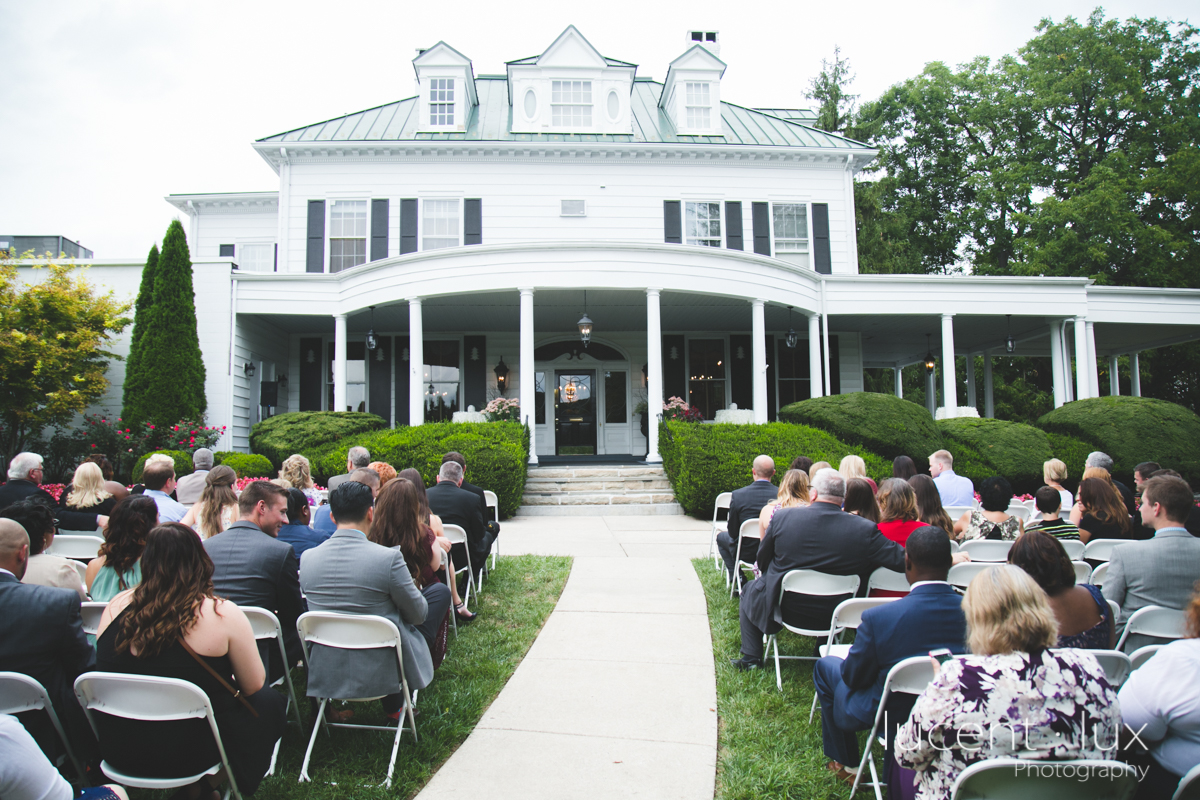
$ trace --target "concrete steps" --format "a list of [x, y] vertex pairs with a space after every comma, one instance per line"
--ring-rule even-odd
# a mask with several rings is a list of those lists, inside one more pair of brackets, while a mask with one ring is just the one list
[[629, 515], [683, 515], [683, 508], [676, 502], [663, 468], [653, 466], [611, 466], [559, 467], [529, 467], [522, 504], [517, 513], [521, 516], [606, 516]]

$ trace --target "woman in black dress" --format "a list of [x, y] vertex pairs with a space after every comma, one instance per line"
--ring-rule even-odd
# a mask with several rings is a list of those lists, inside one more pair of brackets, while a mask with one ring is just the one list
[[[234, 603], [213, 596], [213, 565], [195, 532], [177, 523], [156, 526], [148, 535], [142, 558], [142, 583], [115, 596], [102, 616], [97, 643], [97, 670], [176, 678], [194, 683], [209, 696], [226, 753], [241, 793], [253, 794], [267, 771], [274, 746], [285, 726], [285, 697], [265, 684], [265, 673], [249, 621]], [[101, 757], [120, 770], [150, 777], [179, 777], [202, 772], [221, 760], [206, 720], [200, 719], [148, 723], [97, 713]], [[209, 797], [224, 775], [220, 773], [212, 779], [203, 779], [180, 793], [187, 798]], [[238, 690], [254, 710], [254, 714], [202, 665], [201, 660]]]

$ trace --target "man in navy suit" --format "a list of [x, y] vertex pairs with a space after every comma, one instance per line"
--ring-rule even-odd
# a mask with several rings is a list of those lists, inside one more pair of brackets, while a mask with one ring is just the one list
[[[905, 544], [904, 570], [912, 589], [909, 595], [865, 612], [847, 659], [827, 655], [815, 663], [813, 677], [822, 712], [822, 735], [825, 755], [832, 761], [826, 766], [848, 782], [853, 781], [851, 770], [858, 766], [860, 755], [855, 731], [868, 730], [873, 724], [889, 669], [902, 660], [945, 647], [953, 653], [965, 653], [966, 625], [959, 596], [945, 580], [953, 560], [948, 534], [933, 525], [915, 529]], [[893, 722], [904, 720], [909, 710], [888, 707]]]
[[[775, 471], [774, 461], [770, 456], [760, 455], [754, 459], [752, 467], [752, 484], [733, 491], [728, 514], [728, 530], [717, 535], [717, 546], [729, 575], [733, 577], [741, 524], [747, 520], [758, 518], [763, 507], [777, 499], [778, 489], [771, 481]], [[741, 543], [741, 560], [753, 563], [757, 555], [759, 539], [748, 539]]]

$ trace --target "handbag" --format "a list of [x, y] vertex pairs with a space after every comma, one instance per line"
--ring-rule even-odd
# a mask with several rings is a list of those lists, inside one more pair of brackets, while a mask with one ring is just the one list
[[178, 639], [178, 641], [186, 651], [190, 655], [245, 707], [255, 718], [259, 717], [259, 713], [247, 699], [242, 694], [240, 689], [236, 689], [195, 652], [190, 645], [189, 646], [181, 635]]

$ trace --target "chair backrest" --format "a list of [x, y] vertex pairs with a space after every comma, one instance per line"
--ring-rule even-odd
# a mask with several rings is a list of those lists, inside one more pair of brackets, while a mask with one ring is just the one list
[[81, 583], [86, 587], [86, 574], [87, 566], [84, 562], [77, 560], [71, 560], [71, 562], [75, 567]]
[[467, 543], [467, 537], [465, 529], [458, 525], [443, 523], [443, 536], [452, 543]]
[[1089, 581], [1091, 584], [1099, 587], [1103, 585], [1109, 566], [1109, 562], [1106, 561], [1096, 566], [1089, 577]]
[[91, 559], [96, 557], [100, 548], [104, 543], [104, 539], [95, 535], [68, 535], [60, 534], [55, 536], [51, 546], [45, 552], [62, 557], [77, 559]]
[[1081, 541], [1075, 540], [1060, 540], [1060, 544], [1062, 545], [1068, 556], [1073, 561], [1078, 561], [1083, 560], [1085, 546]]
[[1140, 648], [1136, 650], [1129, 656], [1131, 663], [1131, 669], [1135, 670], [1139, 668], [1143, 665], [1161, 649], [1165, 645], [1159, 644], [1152, 644]]
[[1109, 561], [1114, 547], [1123, 543], [1125, 540], [1113, 539], [1098, 539], [1086, 543], [1084, 554], [1084, 559], [1091, 561]]
[[732, 492], [722, 492], [717, 495], [714, 504], [714, 520], [718, 510], [722, 509], [729, 510], [732, 500]]
[[961, 551], [961, 546], [956, 540], [950, 539], [951, 553], [956, 553]]
[[[932, 662], [928, 655], [907, 658], [894, 665], [889, 671], [885, 684], [883, 697], [885, 702], [888, 694], [897, 693], [916, 695], [921, 694], [935, 677]], [[882, 701], [881, 708], [887, 703]]]
[[973, 510], [973, 506], [944, 506], [944, 510], [949, 516], [952, 522], [957, 522], [963, 514]]
[[1114, 601], [1106, 598], [1106, 602], [1110, 610], [1114, 622], [1120, 618], [1120, 606]]
[[1088, 650], [1100, 663], [1110, 684], [1115, 688], [1120, 687], [1133, 669], [1130, 657], [1121, 651], [1115, 650]]
[[1061, 508], [1059, 515], [1060, 520], [1069, 522], [1070, 520], [1071, 508]]
[[1023, 522], [1028, 522], [1031, 516], [1031, 510], [1024, 502], [1018, 501], [1012, 501], [1007, 511], [1008, 515], [1020, 518]]
[[1013, 540], [995, 540], [975, 539], [962, 544], [962, 550], [970, 555], [971, 561], [994, 562], [1003, 562], [1007, 560], [1009, 551], [1013, 545]]
[[492, 510], [492, 518], [498, 521], [498, 496], [493, 492], [488, 490], [484, 490], [485, 503], [488, 508]]
[[1200, 764], [1189, 770], [1180, 781], [1174, 794], [1172, 800], [1200, 800]]
[[963, 770], [956, 779], [951, 791], [952, 800], [972, 800], [979, 798], [1021, 797], [1031, 800], [1132, 800], [1138, 789], [1138, 771], [1132, 766], [1115, 761], [1097, 760], [1072, 760], [1052, 763], [1008, 758], [996, 758], [975, 763]]
[[75, 693], [91, 720], [91, 711], [98, 711], [115, 716], [142, 721], [168, 721], [207, 717], [213, 720], [211, 703], [203, 690], [188, 681], [172, 678], [118, 673], [88, 672], [79, 676], [75, 683]]
[[991, 567], [996, 566], [996, 562], [971, 562], [953, 565], [949, 571], [947, 579], [951, 585], [965, 589], [978, 574]]
[[98, 635], [98, 630], [103, 612], [108, 603], [102, 602], [88, 601], [81, 603], [81, 608], [82, 626], [85, 633], [93, 635]]
[[861, 625], [863, 614], [870, 609], [902, 598], [888, 597], [886, 598], [852, 598], [841, 602], [835, 609], [832, 619], [831, 627], [838, 629], [856, 629]]
[[52, 708], [51, 702], [44, 688], [37, 680], [21, 673], [4, 671], [0, 673], [0, 714], [16, 714], [28, 711]]
[[870, 595], [871, 591], [876, 589], [892, 591], [908, 592], [911, 588], [904, 573], [895, 571], [880, 567], [873, 571], [869, 577], [867, 594]]
[[1076, 584], [1088, 583], [1091, 577], [1092, 569], [1090, 565], [1083, 561], [1077, 561], [1073, 560], [1071, 563], [1074, 569]]
[[1136, 634], [1169, 639], [1181, 639], [1186, 635], [1185, 626], [1185, 616], [1183, 611], [1156, 606], [1146, 606], [1134, 612], [1128, 619], [1117, 649], [1123, 649], [1124, 642], [1128, 636]]
[[282, 638], [282, 629], [278, 619], [275, 614], [264, 608], [249, 606], [239, 606], [246, 616], [250, 623], [256, 640]]
[[395, 624], [383, 616], [348, 614], [333, 612], [309, 611], [297, 618], [297, 629], [301, 640], [305, 645], [318, 644], [341, 649], [371, 649], [401, 646], [400, 634]]
[[856, 593], [860, 584], [860, 578], [856, 575], [842, 576], [804, 569], [790, 571], [784, 575], [781, 584], [781, 600], [784, 593], [790, 592], [804, 595], [823, 596], [852, 595]]
[[761, 539], [763, 534], [758, 517], [743, 521], [739, 530], [739, 536], [754, 539]]

